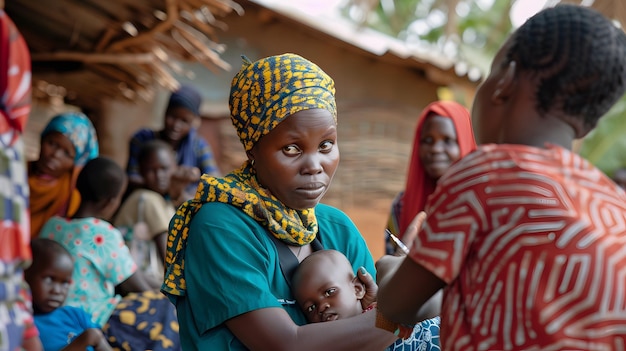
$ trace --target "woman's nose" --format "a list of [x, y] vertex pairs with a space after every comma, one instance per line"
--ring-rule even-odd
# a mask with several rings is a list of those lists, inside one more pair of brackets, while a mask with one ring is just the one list
[[436, 153], [445, 151], [444, 150], [444, 142], [442, 141], [436, 141], [431, 147], [431, 152]]
[[302, 170], [301, 173], [304, 174], [318, 174], [322, 172], [323, 172], [323, 166], [322, 168], [321, 158], [317, 156], [307, 156], [303, 162]]

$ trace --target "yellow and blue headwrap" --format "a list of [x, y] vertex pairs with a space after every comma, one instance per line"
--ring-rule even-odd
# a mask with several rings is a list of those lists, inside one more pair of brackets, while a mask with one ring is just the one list
[[[327, 109], [337, 120], [333, 80], [316, 65], [298, 55], [285, 54], [266, 58], [253, 63], [244, 58], [244, 63], [242, 68], [232, 81], [230, 103], [232, 122], [246, 151], [250, 150], [261, 137], [267, 134], [283, 120], [296, 112], [311, 109]], [[193, 217], [204, 203], [211, 202], [225, 203], [236, 207], [255, 220], [277, 238], [289, 245], [299, 246], [308, 244], [314, 240], [318, 231], [315, 209], [291, 209], [283, 204], [257, 181], [255, 170], [247, 160], [240, 168], [222, 177], [203, 175], [194, 198], [182, 204], [178, 209], [170, 224], [165, 262], [166, 268], [165, 278], [161, 290], [172, 299], [186, 294], [186, 286], [184, 273], [187, 239], [189, 235], [211, 235], [211, 233], [190, 233], [189, 228]]]
[[299, 111], [311, 109], [325, 109], [332, 113], [336, 121], [337, 117], [334, 82], [320, 67], [298, 55], [288, 53], [283, 55], [267, 57], [253, 63], [243, 56], [244, 62], [242, 68], [232, 80], [229, 104], [232, 122], [246, 151], [249, 151], [260, 138], [268, 133], [285, 118]]

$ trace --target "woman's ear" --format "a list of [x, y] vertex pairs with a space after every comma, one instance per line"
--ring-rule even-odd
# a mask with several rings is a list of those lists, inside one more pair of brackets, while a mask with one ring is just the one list
[[516, 62], [512, 60], [506, 67], [504, 73], [501, 77], [497, 82], [491, 98], [495, 104], [500, 104], [507, 100], [512, 94], [515, 88]]
[[363, 283], [361, 283], [357, 276], [355, 276], [352, 281], [352, 283], [354, 286], [355, 290], [355, 294], [357, 298], [357, 299], [361, 300], [365, 295], [366, 291], [364, 286]]

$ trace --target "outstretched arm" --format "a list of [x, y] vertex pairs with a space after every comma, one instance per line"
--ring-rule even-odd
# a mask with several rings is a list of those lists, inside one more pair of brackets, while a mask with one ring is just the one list
[[237, 338], [249, 349], [254, 351], [293, 350], [382, 350], [393, 343], [398, 338], [391, 333], [375, 327], [375, 311], [370, 311], [355, 317], [322, 323], [315, 323], [299, 326], [294, 323], [286, 311], [280, 308], [266, 308], [249, 312], [226, 321], [226, 325]]
[[60, 351], [83, 351], [89, 346], [94, 347], [95, 351], [112, 351], [112, 349], [106, 340], [100, 329], [94, 328], [87, 329], [77, 337], [67, 346]]
[[[379, 281], [378, 302], [378, 309], [385, 317], [393, 321], [404, 324], [415, 324], [431, 313], [426, 313], [422, 308], [437, 292], [445, 286], [444, 282], [428, 270], [409, 257], [405, 256], [395, 270], [391, 272]], [[436, 297], [433, 303], [438, 304], [440, 297]]]

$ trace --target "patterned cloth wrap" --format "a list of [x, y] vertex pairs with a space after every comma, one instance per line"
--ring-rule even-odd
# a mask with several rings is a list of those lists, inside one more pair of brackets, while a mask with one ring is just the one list
[[[261, 137], [267, 134], [286, 118], [297, 112], [310, 109], [325, 109], [331, 112], [336, 122], [337, 115], [334, 95], [335, 91], [333, 80], [315, 64], [295, 54], [283, 54], [262, 59], [253, 63], [244, 57], [244, 63], [238, 74], [233, 78], [229, 102], [232, 122], [246, 151], [251, 150]], [[297, 210], [285, 207], [281, 202], [258, 184], [255, 171], [250, 162], [246, 161], [240, 168], [222, 178], [203, 175], [194, 198], [182, 204], [178, 209], [170, 224], [167, 247], [165, 280], [161, 290], [173, 300], [178, 296], [184, 296], [186, 288], [184, 277], [184, 254], [191, 221], [204, 202], [220, 202], [235, 206], [260, 223], [279, 239], [291, 245], [306, 245], [315, 239], [318, 228], [314, 209]]]
[[0, 227], [0, 350], [19, 350], [24, 339], [35, 337], [38, 333], [33, 321], [30, 291], [23, 278], [23, 270], [31, 263], [29, 212], [29, 193], [22, 135], [31, 109], [31, 63], [29, 51], [26, 43], [14, 24], [4, 11], [0, 9]]

